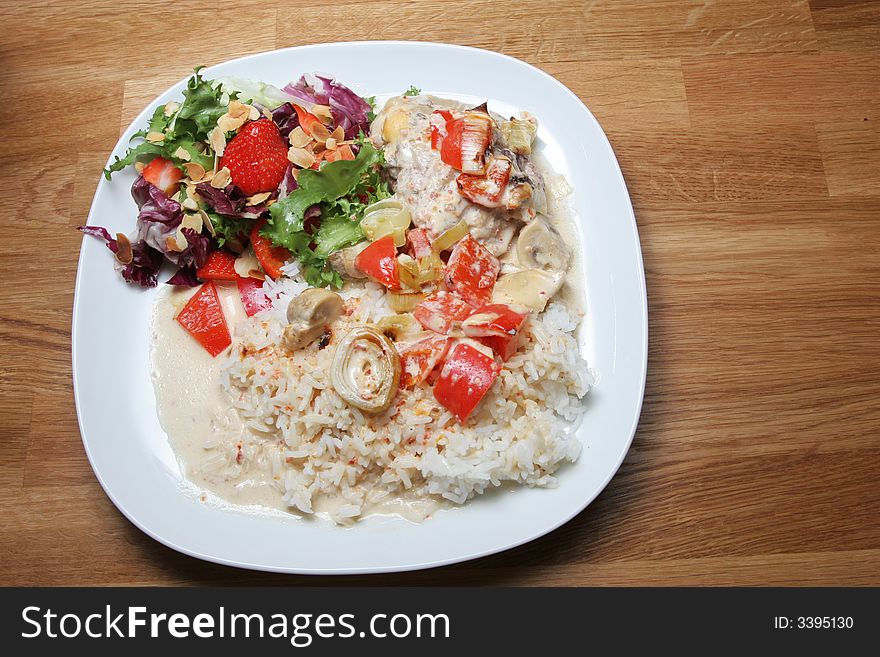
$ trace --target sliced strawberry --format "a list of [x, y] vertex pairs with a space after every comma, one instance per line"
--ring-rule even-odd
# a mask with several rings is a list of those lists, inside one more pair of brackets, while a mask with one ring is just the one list
[[479, 307], [489, 302], [500, 268], [500, 264], [497, 258], [469, 234], [456, 244], [453, 249], [444, 272], [444, 279], [449, 290], [454, 291], [469, 304], [475, 307]]
[[426, 298], [417, 305], [413, 312], [415, 318], [424, 328], [446, 336], [460, 322], [472, 314], [473, 308], [456, 294], [444, 291], [439, 291]]
[[291, 253], [288, 249], [278, 246], [273, 246], [270, 239], [260, 234], [260, 231], [265, 224], [265, 219], [260, 219], [254, 225], [251, 231], [250, 238], [252, 247], [257, 258], [267, 275], [274, 279], [279, 278], [283, 274], [281, 270], [283, 266], [291, 257]]
[[448, 351], [451, 339], [447, 337], [431, 337], [408, 346], [400, 354], [401, 371], [400, 382], [400, 388], [410, 388], [425, 382], [433, 371], [441, 364]]
[[156, 157], [150, 163], [146, 165], [141, 174], [145, 180], [163, 191], [166, 195], [171, 196], [179, 190], [179, 183], [183, 176], [183, 172], [175, 166], [172, 162], [161, 157]]
[[219, 166], [229, 168], [232, 182], [248, 196], [263, 192], [273, 192], [282, 181], [289, 163], [287, 156], [288, 148], [274, 122], [265, 118], [245, 124], [227, 145], [220, 160]]
[[496, 355], [506, 362], [516, 351], [519, 345], [521, 330], [528, 316], [528, 312], [523, 312], [505, 304], [490, 304], [480, 308], [462, 322], [461, 327], [466, 336], [473, 338], [492, 349]]

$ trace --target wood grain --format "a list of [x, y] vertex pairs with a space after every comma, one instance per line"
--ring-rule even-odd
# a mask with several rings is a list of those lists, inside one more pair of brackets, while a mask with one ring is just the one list
[[[0, 584], [164, 584], [787, 585], [880, 585], [880, 150], [877, 72], [880, 68], [880, 2], [833, 0], [674, 0], [471, 2], [460, 0], [358, 0], [230, 3], [187, 1], [120, 3], [98, 0], [0, 2], [0, 90], [5, 101], [0, 107], [0, 216], [6, 241], [0, 252], [0, 416], [6, 457], [0, 464]], [[101, 168], [122, 129], [152, 98], [199, 64], [211, 64], [248, 53], [307, 43], [364, 38], [395, 38], [446, 41], [488, 48], [522, 58], [558, 77], [585, 101], [605, 128], [622, 166], [639, 224], [649, 292], [650, 364], [644, 408], [636, 439], [618, 475], [591, 506], [559, 530], [521, 548], [477, 561], [420, 573], [320, 579], [240, 571], [187, 558], [154, 542], [125, 520], [102, 492], [83, 453], [73, 402], [70, 366], [70, 319], [80, 236], [72, 228], [85, 221]], [[221, 34], [232, 24], [245, 39], [187, 38], [166, 26], [184, 21], [193, 34]]]

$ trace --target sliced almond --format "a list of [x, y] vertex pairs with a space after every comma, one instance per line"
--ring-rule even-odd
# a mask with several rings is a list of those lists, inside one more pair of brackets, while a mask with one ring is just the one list
[[191, 155], [187, 150], [182, 147], [178, 147], [176, 151], [174, 152], [174, 156], [186, 162], [187, 162], [191, 159]]
[[197, 163], [191, 162], [187, 162], [184, 166], [187, 175], [192, 181], [196, 182], [201, 180], [205, 175], [205, 171], [204, 167]]
[[217, 157], [222, 156], [224, 149], [225, 151], [226, 140], [224, 132], [221, 128], [216, 127], [208, 132], [208, 142]]
[[132, 262], [133, 258], [133, 253], [130, 241], [126, 235], [122, 233], [117, 233], [116, 237], [117, 247], [117, 251], [115, 255], [116, 258], [121, 264], [126, 265]]
[[168, 117], [172, 116], [180, 108], [180, 104], [174, 101], [169, 101], [164, 107], [164, 116]]
[[224, 133], [227, 132], [236, 131], [243, 126], [247, 119], [247, 115], [241, 116], [232, 116], [228, 114], [224, 114], [217, 120], [217, 125]]
[[[252, 121], [259, 119], [261, 115], [259, 110], [253, 106], [248, 106], [249, 109], [248, 118]], [[271, 118], [271, 114], [270, 112], [269, 118]]]
[[248, 271], [248, 277], [260, 280], [265, 280], [266, 276], [265, 272], [261, 270], [257, 269], [252, 269]]
[[326, 140], [325, 145], [328, 150], [335, 150], [337, 146], [337, 142], [335, 138], [331, 136]]
[[251, 276], [251, 272], [255, 270], [259, 270], [259, 262], [254, 253], [252, 248], [248, 247], [235, 259], [234, 266], [236, 272], [239, 276], [246, 277]]
[[337, 145], [344, 140], [344, 131], [341, 126], [337, 126], [330, 135], [333, 137], [337, 143]]
[[271, 192], [262, 192], [264, 193], [259, 193], [252, 196], [247, 199], [247, 205], [259, 205], [271, 196]]
[[178, 191], [169, 198], [179, 203], [181, 202], [181, 195], [180, 191]]
[[216, 230], [210, 217], [205, 210], [199, 210], [199, 214], [203, 222], [203, 226], [207, 228], [211, 236], [216, 236]]
[[311, 127], [310, 126], [312, 136], [316, 141], [322, 144], [326, 142], [326, 141], [331, 135], [327, 127], [320, 123], [313, 123]]
[[312, 106], [311, 113], [321, 120], [325, 124], [332, 122], [332, 115], [330, 106], [317, 104]]
[[312, 141], [312, 137], [305, 133], [303, 129], [299, 126], [296, 126], [290, 133], [288, 138], [290, 145], [298, 148], [302, 148]]
[[184, 236], [179, 228], [174, 234], [166, 237], [166, 251], [181, 252], [187, 248], [188, 244], [185, 235]]
[[152, 143], [162, 143], [165, 139], [165, 134], [160, 132], [151, 131], [145, 136], [146, 140]]
[[289, 161], [302, 168], [309, 168], [316, 162], [314, 155], [304, 148], [291, 147], [288, 152], [288, 157]]
[[134, 164], [136, 172], [140, 174], [141, 174], [146, 167], [146, 164], [142, 162], [138, 161]]
[[262, 113], [263, 116], [271, 120], [275, 120], [273, 118], [272, 112], [269, 109], [265, 108], [263, 108]]
[[203, 226], [203, 220], [199, 212], [194, 214], [185, 214], [183, 219], [179, 227], [180, 229], [187, 228], [194, 230], [197, 234], [201, 233]]
[[198, 211], [198, 204], [193, 198], [187, 197], [181, 204], [184, 209], [192, 211]]
[[232, 117], [239, 118], [244, 118], [248, 116], [248, 108], [251, 107], [237, 100], [233, 100], [229, 102], [227, 114]]
[[218, 189], [224, 189], [231, 181], [231, 171], [226, 167], [224, 167], [215, 174], [210, 182], [211, 186]]

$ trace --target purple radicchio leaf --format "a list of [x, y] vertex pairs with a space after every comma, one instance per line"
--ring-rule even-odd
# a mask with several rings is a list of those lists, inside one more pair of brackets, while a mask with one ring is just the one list
[[[157, 275], [164, 259], [163, 254], [141, 241], [132, 244], [132, 261], [124, 265], [115, 260], [115, 266], [127, 282], [136, 284], [146, 287], [155, 287], [157, 280]], [[114, 254], [118, 252], [117, 240], [111, 237], [109, 233], [105, 228], [97, 226], [81, 226], [77, 229], [86, 234], [103, 240], [107, 246]]]
[[273, 120], [276, 124], [285, 142], [288, 140], [290, 134], [296, 127], [300, 125], [298, 116], [290, 103], [284, 103], [271, 111]]
[[359, 132], [369, 133], [368, 114], [371, 108], [365, 100], [350, 89], [332, 79], [320, 76], [307, 76], [303, 75], [296, 84], [284, 86], [283, 91], [304, 103], [309, 107], [314, 104], [329, 105], [334, 123], [334, 127], [342, 126], [346, 140], [356, 138]]
[[200, 285], [200, 282], [197, 277], [196, 269], [192, 264], [184, 267], [179, 268], [175, 274], [166, 282], [166, 284], [176, 286], [183, 286], [194, 287]]
[[251, 219], [259, 218], [267, 209], [265, 203], [249, 206], [247, 204], [247, 195], [239, 188], [231, 183], [223, 189], [217, 189], [208, 182], [198, 183], [196, 189], [198, 194], [220, 214], [234, 218]]
[[291, 162], [287, 168], [283, 179], [277, 191], [277, 197], [279, 200], [284, 198], [291, 192], [298, 188], [298, 184], [296, 179], [293, 174], [294, 166]]

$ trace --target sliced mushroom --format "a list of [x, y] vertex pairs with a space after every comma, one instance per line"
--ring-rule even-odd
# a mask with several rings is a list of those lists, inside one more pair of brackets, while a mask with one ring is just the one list
[[565, 272], [571, 259], [571, 252], [559, 233], [545, 220], [538, 217], [523, 227], [520, 232], [517, 244], [517, 255], [521, 265], [526, 268], [538, 269], [561, 273]]
[[368, 413], [380, 413], [389, 408], [398, 388], [400, 373], [400, 361], [398, 353], [392, 342], [386, 336], [372, 328], [361, 326], [353, 329], [342, 339], [335, 354], [330, 373], [332, 385], [340, 396], [348, 403]]
[[493, 289], [492, 303], [499, 303], [520, 305], [536, 312], [542, 312], [548, 302], [561, 286], [563, 281], [563, 274], [559, 272], [554, 272], [537, 269], [528, 269], [499, 277]]
[[367, 277], [355, 267], [355, 259], [359, 253], [365, 249], [371, 243], [368, 241], [363, 241], [353, 246], [336, 251], [329, 256], [328, 261], [331, 267], [343, 276], [353, 279], [360, 279]]
[[284, 330], [284, 342], [288, 349], [294, 351], [306, 347], [323, 334], [327, 326], [341, 315], [343, 308], [343, 300], [339, 295], [322, 288], [309, 288], [290, 301], [287, 311], [287, 316], [289, 324]]

